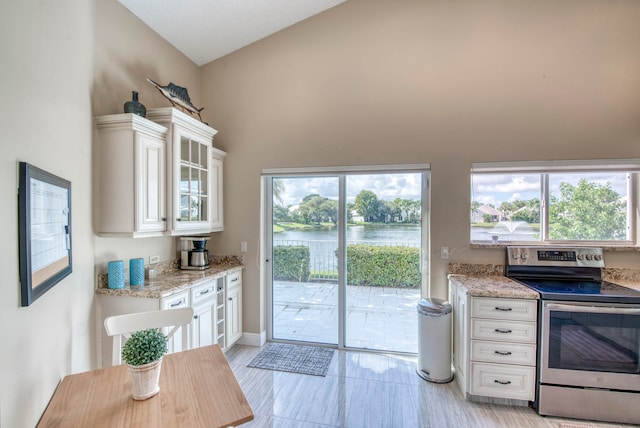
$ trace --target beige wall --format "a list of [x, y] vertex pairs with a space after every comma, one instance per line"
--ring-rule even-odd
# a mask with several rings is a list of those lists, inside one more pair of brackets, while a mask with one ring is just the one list
[[[194, 102], [199, 105], [199, 69], [114, 0], [46, 2], [28, 0], [19, 2], [0, 2], [0, 62], [2, 66], [0, 85], [3, 101], [0, 105], [0, 127], [2, 131], [0, 173], [0, 197], [4, 207], [0, 219], [4, 225], [0, 232], [5, 248], [0, 261], [2, 298], [0, 302], [0, 323], [4, 332], [0, 355], [0, 427], [34, 427], [60, 379], [67, 374], [95, 368], [96, 361], [95, 324], [94, 295], [94, 265], [99, 271], [108, 260], [161, 254], [162, 261], [174, 257], [174, 239], [156, 238], [143, 240], [121, 239], [102, 239], [95, 236], [92, 225], [92, 151], [93, 115], [121, 113], [123, 103], [131, 98], [131, 90], [139, 90], [141, 102], [150, 107], [165, 107], [169, 104], [145, 79], [149, 77], [164, 84], [172, 81], [188, 88]], [[28, 307], [20, 308], [18, 260], [16, 188], [17, 184], [16, 166], [18, 161], [26, 161], [72, 182], [73, 273]]]
[[[95, 70], [92, 91], [93, 112], [96, 116], [123, 112], [123, 103], [131, 99], [131, 91], [139, 91], [139, 101], [149, 108], [170, 106], [169, 102], [145, 79], [149, 78], [161, 84], [174, 83], [187, 88], [193, 104], [200, 106], [200, 71], [196, 65], [161, 38], [141, 21], [115, 0], [97, 0], [94, 62]], [[168, 237], [138, 239], [104, 238], [95, 236], [95, 255], [96, 271], [106, 272], [106, 263], [111, 260], [144, 257], [147, 265], [150, 256], [159, 255], [162, 261], [176, 258], [176, 239]]]
[[[265, 328], [256, 260], [259, 238], [259, 180], [261, 168], [413, 163], [430, 162], [432, 166], [431, 200], [432, 294], [442, 298], [446, 293], [446, 261], [439, 260], [439, 246], [449, 246], [452, 262], [503, 262], [503, 251], [468, 249], [469, 171], [470, 162], [489, 161], [640, 157], [640, 2], [633, 0], [498, 1], [480, 2], [472, 0], [451, 2], [416, 0], [350, 0], [335, 8], [202, 67], [202, 93], [206, 119], [220, 130], [215, 144], [229, 153], [225, 161], [225, 231], [217, 245], [223, 252], [234, 253], [242, 240], [250, 243], [244, 282], [245, 331], [257, 333]], [[638, 253], [607, 254], [608, 265], [638, 266]]]
[[[0, 424], [4, 427], [30, 427], [34, 426], [60, 379], [69, 372], [90, 369], [95, 346], [91, 333], [93, 322], [93, 241], [91, 227], [91, 105], [90, 94], [92, 71], [91, 57], [93, 24], [91, 4], [81, 0], [69, 0], [62, 2], [3, 2], [0, 6], [0, 92], [3, 98], [0, 107], [1, 151], [0, 163], [1, 237], [3, 247], [0, 262], [1, 281], [0, 318], [3, 333], [0, 362]], [[72, 182], [72, 230], [73, 272], [28, 307], [20, 308], [20, 296], [16, 191], [17, 185], [16, 165], [18, 161], [25, 161]]]

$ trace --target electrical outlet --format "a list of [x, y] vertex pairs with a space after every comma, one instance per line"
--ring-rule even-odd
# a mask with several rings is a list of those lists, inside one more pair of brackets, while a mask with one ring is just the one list
[[156, 255], [157, 256], [150, 256], [149, 259], [149, 264], [153, 264], [161, 262], [160, 261], [160, 256]]
[[246, 241], [242, 241], [240, 246], [240, 250], [242, 253], [246, 253], [247, 251], [247, 243]]
[[448, 259], [449, 257], [449, 248], [447, 247], [441, 247], [441, 259]]

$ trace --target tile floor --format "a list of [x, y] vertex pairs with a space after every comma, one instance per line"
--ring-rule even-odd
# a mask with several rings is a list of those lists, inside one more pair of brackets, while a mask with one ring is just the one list
[[377, 353], [336, 350], [326, 378], [245, 367], [259, 351], [258, 347], [236, 345], [226, 353], [230, 364], [254, 411], [255, 419], [242, 427], [252, 428], [322, 428], [330, 427], [371, 428], [474, 427], [535, 428], [631, 427], [628, 425], [600, 423], [539, 416], [531, 408], [506, 406], [469, 402], [464, 400], [455, 382], [444, 384], [433, 384], [423, 380], [415, 373], [416, 357]]

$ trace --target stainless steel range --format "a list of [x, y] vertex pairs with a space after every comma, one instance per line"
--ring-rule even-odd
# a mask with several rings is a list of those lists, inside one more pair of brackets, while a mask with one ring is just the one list
[[537, 291], [540, 295], [539, 310], [537, 396], [534, 406], [539, 414], [576, 418], [640, 424], [640, 291], [603, 281], [601, 273], [604, 263], [602, 248], [538, 247], [507, 247], [506, 275]]

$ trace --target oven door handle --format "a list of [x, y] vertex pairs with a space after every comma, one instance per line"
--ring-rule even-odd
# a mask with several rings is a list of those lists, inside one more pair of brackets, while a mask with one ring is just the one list
[[551, 303], [545, 303], [545, 308], [552, 310], [568, 311], [577, 312], [596, 313], [635, 315], [640, 315], [640, 308], [624, 308], [618, 307], [596, 306], [589, 306], [575, 305]]

